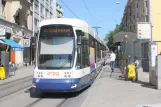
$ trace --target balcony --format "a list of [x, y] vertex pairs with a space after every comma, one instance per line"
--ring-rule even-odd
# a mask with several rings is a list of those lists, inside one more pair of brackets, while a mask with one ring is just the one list
[[63, 14], [64, 13], [62, 8], [57, 2], [56, 5], [56, 10], [62, 13]]
[[63, 15], [63, 9], [58, 7], [56, 7], [56, 10], [62, 13]]
[[57, 12], [57, 17], [59, 18], [63, 18], [63, 15], [62, 14]]

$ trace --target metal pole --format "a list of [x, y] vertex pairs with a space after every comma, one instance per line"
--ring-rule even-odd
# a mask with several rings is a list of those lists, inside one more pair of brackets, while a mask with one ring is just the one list
[[[33, 0], [33, 38], [35, 35], [35, 19], [34, 21], [35, 17], [35, 0]], [[32, 51], [32, 42], [30, 48], [31, 46], [31, 62], [32, 60], [32, 54], [33, 56]]]
[[98, 28], [96, 28], [97, 36], [98, 34]]
[[96, 26], [92, 27], [96, 29], [97, 36], [98, 34], [98, 29], [102, 27]]
[[151, 37], [149, 41], [149, 81], [152, 85], [153, 84], [153, 80], [151, 79], [153, 79], [152, 75], [153, 77], [152, 70], [152, 62], [151, 55], [152, 55], [151, 51], [152, 37], [152, 12], [151, 7], [152, 9], [151, 5], [152, 1], [151, 0], [147, 0], [150, 1], [148, 3], [148, 7], [149, 13], [148, 11], [149, 15], [149, 21], [151, 24]]
[[33, 0], [33, 4], [32, 2], [33, 6], [33, 24], [32, 22], [33, 26], [33, 36], [34, 38], [34, 34], [35, 28], [34, 30], [35, 25], [34, 27], [35, 23], [34, 19], [35, 15], [35, 8], [34, 1], [36, 0]]
[[125, 39], [125, 65], [127, 71], [127, 39]]
[[2, 14], [2, 0], [0, 0], [0, 17]]

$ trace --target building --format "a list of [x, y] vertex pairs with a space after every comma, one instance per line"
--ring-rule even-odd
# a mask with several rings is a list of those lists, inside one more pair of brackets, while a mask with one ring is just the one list
[[161, 22], [161, 5], [160, 7], [161, 1], [159, 0], [128, 0], [128, 1], [123, 14], [124, 14], [122, 19], [121, 26], [121, 32], [120, 32], [114, 36], [114, 44], [113, 46], [117, 44], [117, 45], [121, 43], [125, 40], [123, 36], [128, 35], [127, 44], [127, 54], [131, 56], [132, 59], [135, 55], [136, 56], [140, 59], [144, 70], [147, 71], [149, 70], [148, 65], [149, 67], [149, 51], [150, 53], [149, 46], [149, 39], [147, 40], [141, 40], [137, 39], [137, 22], [149, 22], [153, 25], [151, 26], [152, 30], [152, 41], [156, 42], [158, 46], [158, 53], [160, 53], [161, 51], [161, 42], [160, 44], [161, 38], [160, 34]]
[[[0, 33], [4, 32], [4, 35], [0, 35], [6, 37], [8, 39], [12, 40], [16, 42], [22, 46], [23, 46], [23, 42], [22, 42], [24, 38], [31, 38], [33, 32], [32, 31], [32, 0], [0, 0], [0, 27], [1, 31]], [[20, 66], [23, 65], [24, 59], [23, 57], [24, 55], [23, 51], [15, 51], [10, 53], [13, 53], [9, 56], [12, 57], [12, 61], [16, 63], [16, 64]]]
[[46, 19], [57, 18], [56, 9], [56, 0], [35, 0], [34, 4], [33, 2], [34, 10], [34, 22], [33, 27], [36, 34], [38, 30], [39, 21], [40, 23], [41, 21]]
[[124, 13], [122, 20], [121, 27], [122, 25], [121, 29], [122, 28], [121, 30], [125, 32], [135, 32], [136, 34], [137, 29], [137, 25], [136, 27], [137, 22], [149, 22], [148, 9], [148, 1], [146, 0], [129, 0], [125, 8]]
[[56, 4], [56, 8], [57, 14], [57, 18], [63, 18], [64, 17], [64, 13], [62, 8], [57, 2]]

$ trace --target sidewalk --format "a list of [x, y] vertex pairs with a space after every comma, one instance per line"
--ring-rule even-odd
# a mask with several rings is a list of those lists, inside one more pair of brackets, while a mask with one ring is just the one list
[[0, 80], [0, 85], [5, 83], [13, 81], [19, 79], [24, 78], [30, 76], [32, 76], [34, 67], [32, 66], [24, 66], [22, 67], [17, 70], [16, 70], [15, 74], [16, 72], [15, 76], [14, 76], [10, 78], [8, 78], [4, 80]]
[[108, 64], [104, 69], [100, 77], [93, 85], [90, 89], [87, 97], [82, 104], [81, 107], [161, 107], [161, 91], [154, 89], [154, 87], [153, 87], [148, 84], [149, 80], [149, 76], [148, 73], [143, 73], [140, 68], [138, 76], [139, 81], [138, 83], [134, 83], [130, 81], [126, 81], [122, 79], [118, 79], [121, 74], [121, 73], [119, 69], [116, 69], [114, 73], [112, 73], [111, 79], [110, 76], [110, 69]]

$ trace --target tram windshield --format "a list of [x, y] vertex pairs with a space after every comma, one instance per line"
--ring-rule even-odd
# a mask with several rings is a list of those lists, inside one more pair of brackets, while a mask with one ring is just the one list
[[41, 28], [39, 37], [38, 46], [38, 68], [41, 69], [69, 69], [73, 66], [74, 58], [74, 34], [72, 30], [72, 27], [68, 26], [53, 26], [49, 25], [51, 26], [46, 26]]

